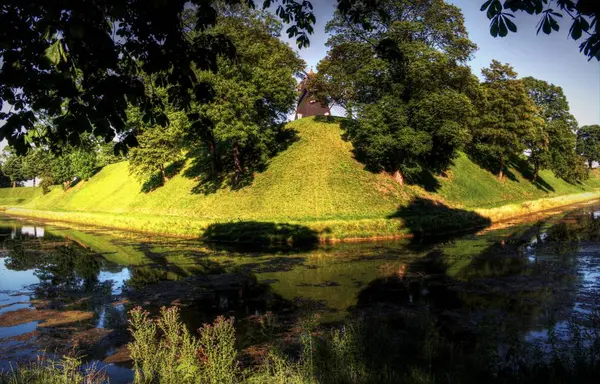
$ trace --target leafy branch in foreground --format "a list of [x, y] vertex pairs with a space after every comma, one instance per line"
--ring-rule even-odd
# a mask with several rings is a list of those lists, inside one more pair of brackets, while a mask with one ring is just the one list
[[[22, 154], [33, 144], [46, 145], [56, 150], [67, 144], [80, 144], [80, 134], [88, 132], [109, 142], [118, 136], [117, 151], [136, 144], [135, 133], [127, 130], [125, 111], [130, 103], [141, 109], [145, 124], [165, 126], [168, 122], [163, 101], [152, 92], [154, 88], [167, 87], [169, 105], [179, 110], [188, 109], [192, 102], [204, 100], [210, 93], [198, 83], [195, 70], [218, 71], [218, 56], [236, 57], [236, 46], [224, 36], [204, 32], [216, 23], [217, 14], [213, 0], [182, 0], [164, 1], [110, 0], [104, 1], [80, 0], [54, 1], [36, 0], [32, 1], [6, 0], [0, 6], [0, 22], [3, 26], [0, 32], [0, 105], [7, 104], [9, 109], [0, 113], [0, 120], [6, 120], [0, 128], [0, 139], [5, 139]], [[308, 35], [312, 32], [315, 19], [310, 1], [280, 0], [225, 0], [228, 5], [243, 4], [268, 7], [277, 3], [276, 14], [289, 25], [287, 36], [296, 37], [300, 47], [309, 45]], [[41, 115], [49, 116], [54, 129], [38, 136], [29, 134], [42, 119]], [[143, 72], [153, 76], [153, 87], [146, 87], [139, 75]], [[187, 10], [193, 11], [190, 23], [182, 23], [179, 16]]]
[[485, 12], [490, 21], [490, 34], [495, 37], [505, 37], [510, 32], [517, 32], [518, 27], [512, 20], [515, 12], [525, 12], [530, 15], [541, 15], [537, 27], [537, 33], [543, 32], [548, 35], [561, 29], [558, 20], [567, 15], [572, 22], [568, 35], [574, 40], [578, 40], [585, 36], [585, 40], [579, 46], [581, 52], [591, 59], [595, 58], [600, 61], [600, 26], [598, 22], [598, 15], [600, 11], [597, 0], [487, 0], [481, 7], [481, 11]]

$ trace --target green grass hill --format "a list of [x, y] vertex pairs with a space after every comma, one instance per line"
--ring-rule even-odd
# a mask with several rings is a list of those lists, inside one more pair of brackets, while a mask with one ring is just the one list
[[[165, 185], [147, 193], [141, 192], [141, 185], [129, 173], [127, 162], [110, 165], [101, 170], [87, 182], [82, 182], [67, 191], [55, 186], [49, 194], [42, 195], [39, 188], [12, 188], [0, 189], [0, 205], [7, 207], [21, 207], [28, 210], [61, 212], [66, 219], [70, 211], [82, 217], [94, 213], [114, 217], [118, 214], [133, 220], [137, 217], [171, 217], [170, 223], [177, 223], [176, 218], [200, 222], [254, 221], [269, 222], [301, 222], [375, 220], [385, 219], [418, 198], [438, 200], [449, 206], [462, 209], [487, 208], [542, 198], [593, 191], [600, 186], [600, 179], [595, 177], [579, 185], [573, 185], [555, 177], [550, 171], [542, 171], [538, 183], [534, 185], [517, 169], [511, 169], [510, 176], [503, 181], [476, 165], [464, 154], [460, 154], [447, 174], [431, 180], [428, 191], [418, 185], [399, 186], [389, 176], [368, 172], [353, 156], [351, 143], [344, 141], [338, 119], [328, 122], [305, 118], [288, 124], [288, 129], [297, 131], [297, 140], [271, 160], [265, 171], [256, 174], [250, 186], [235, 190], [225, 187], [214, 193], [197, 192], [199, 180], [187, 176], [182, 172], [170, 179]], [[94, 221], [90, 218], [75, 221]]]

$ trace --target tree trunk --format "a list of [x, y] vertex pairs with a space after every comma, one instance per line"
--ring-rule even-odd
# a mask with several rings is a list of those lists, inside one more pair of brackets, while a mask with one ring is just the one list
[[593, 164], [593, 160], [588, 160], [589, 169], [592, 169]]
[[12, 187], [15, 188], [16, 188], [16, 181], [12, 181]]
[[36, 179], [34, 176], [33, 181], [33, 187], [37, 186], [36, 185]]
[[211, 158], [211, 176], [215, 176], [221, 171], [221, 167], [216, 150], [216, 144], [213, 138], [210, 142], [209, 146], [209, 150]]
[[539, 171], [539, 165], [538, 163], [534, 163], [534, 171], [532, 177], [532, 182], [536, 182], [537, 180], [538, 175]]
[[393, 178], [398, 184], [403, 185], [404, 183], [404, 177], [400, 170], [396, 170], [393, 174], [392, 176]]
[[234, 183], [238, 182], [242, 172], [242, 169], [239, 154], [239, 149], [238, 144], [236, 141], [234, 144], [233, 150], [234, 162], [235, 176]]
[[163, 181], [163, 184], [167, 182], [168, 180], [164, 166], [160, 166], [160, 169]]
[[500, 168], [498, 176], [499, 180], [503, 180], [504, 176], [504, 171], [503, 173], [504, 165], [504, 156], [501, 156], [500, 159]]

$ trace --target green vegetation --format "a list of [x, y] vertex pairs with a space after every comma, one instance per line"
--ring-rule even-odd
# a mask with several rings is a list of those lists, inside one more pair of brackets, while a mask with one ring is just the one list
[[42, 191], [40, 188], [22, 187], [15, 188], [0, 188], [0, 207], [4, 208], [8, 208], [22, 205], [29, 202], [42, 195]]
[[348, 21], [343, 13], [337, 12], [325, 29], [331, 34], [327, 44], [331, 49], [318, 66], [321, 79], [311, 86], [324, 96], [346, 107], [348, 115], [356, 119], [347, 129], [348, 137], [353, 143], [358, 155], [370, 169], [377, 172], [384, 170], [391, 174], [401, 183], [406, 179], [414, 181], [424, 172], [439, 173], [446, 170], [457, 151], [469, 142], [470, 130], [476, 121], [477, 113], [478, 82], [465, 63], [477, 47], [469, 40], [460, 9], [441, 0], [435, 0], [410, 4], [403, 1], [385, 0], [379, 5], [395, 18], [385, 18], [377, 13], [367, 14], [368, 25], [356, 25]]
[[[580, 184], [570, 184], [556, 177], [548, 170], [540, 171], [537, 185], [528, 181], [526, 162], [512, 164], [504, 181], [500, 181], [492, 174], [471, 161], [466, 154], [459, 154], [445, 177], [431, 178], [437, 192], [431, 194], [418, 185], [399, 185], [389, 176], [366, 171], [363, 165], [353, 158], [351, 143], [344, 141], [338, 120], [304, 119], [287, 124], [287, 129], [296, 132], [297, 139], [289, 148], [273, 158], [265, 171], [256, 175], [251, 185], [240, 189], [225, 186], [212, 194], [194, 193], [199, 181], [186, 176], [185, 170], [174, 176], [163, 186], [148, 193], [141, 192], [141, 184], [130, 175], [126, 162], [108, 165], [90, 179], [64, 191], [59, 187], [53, 187], [50, 193], [42, 195], [39, 188], [0, 188], [0, 206], [19, 207], [10, 212], [36, 217], [149, 232], [198, 237], [214, 222], [234, 224], [230, 228], [240, 230], [246, 221], [298, 224], [297, 228], [288, 226], [284, 238], [297, 235], [288, 231], [297, 229], [299, 238], [308, 234], [306, 227], [315, 232], [320, 239], [401, 235], [410, 233], [403, 225], [404, 218], [391, 219], [401, 208], [410, 206], [417, 197], [442, 201], [448, 205], [467, 209], [489, 208], [543, 198], [593, 191], [600, 186], [600, 180], [594, 176]], [[263, 236], [263, 227], [246, 224], [244, 229], [246, 236]], [[432, 217], [420, 219], [435, 224], [436, 217], [432, 211]], [[419, 219], [424, 212], [413, 212]], [[449, 223], [457, 219], [450, 214]]]
[[514, 162], [510, 164], [504, 181], [500, 181], [489, 172], [475, 163], [465, 154], [460, 154], [454, 161], [453, 165], [448, 173], [448, 177], [441, 180], [442, 185], [438, 193], [447, 202], [454, 203], [467, 208], [490, 208], [508, 204], [520, 203], [525, 201], [548, 197], [579, 193], [586, 191], [594, 191], [600, 188], [600, 180], [595, 171], [589, 179], [579, 183], [571, 184], [555, 176], [551, 170], [543, 170], [539, 172], [538, 183], [532, 183], [529, 178], [530, 174], [524, 160]]
[[251, 220], [265, 220], [286, 221], [384, 217], [394, 212], [399, 202], [407, 202], [410, 198], [410, 189], [403, 190], [386, 176], [366, 172], [361, 164], [352, 158], [351, 144], [342, 140], [338, 123], [316, 122], [312, 119], [304, 119], [286, 125], [289, 131], [297, 131], [298, 139], [286, 150], [273, 159], [265, 171], [256, 175], [251, 186], [237, 190], [226, 186], [211, 194], [200, 193], [195, 189], [202, 181], [187, 177], [185, 170], [170, 180], [164, 186], [149, 193], [142, 193], [140, 183], [128, 175], [128, 164], [124, 162], [107, 166], [87, 182], [80, 184], [65, 192], [55, 187], [51, 193], [31, 201], [24, 207], [43, 210], [119, 213], [141, 215], [166, 215], [206, 221]]
[[[223, 384], [244, 383], [311, 384], [328, 383], [445, 383], [448, 377], [459, 383], [496, 382], [591, 382], [596, 378], [598, 366], [598, 348], [597, 319], [587, 331], [574, 324], [568, 325], [573, 329], [567, 342], [558, 341], [553, 327], [550, 331], [547, 355], [541, 349], [516, 338], [505, 339], [501, 341], [489, 340], [472, 350], [447, 339], [433, 321], [425, 315], [410, 314], [387, 320], [360, 317], [347, 320], [340, 326], [324, 326], [317, 315], [309, 313], [298, 320], [293, 334], [287, 336], [294, 348], [287, 348], [275, 340], [286, 329], [272, 313], [263, 314], [253, 326], [259, 328], [258, 336], [266, 349], [259, 358], [242, 365], [241, 353], [238, 349], [233, 318], [218, 317], [213, 324], [206, 324], [195, 334], [191, 333], [181, 321], [178, 308], [162, 308], [158, 319], [152, 319], [147, 312], [138, 307], [130, 312], [130, 331], [134, 339], [128, 346], [134, 365], [134, 383], [194, 384], [199, 383]], [[67, 358], [58, 363], [39, 364], [0, 374], [0, 384], [38, 383], [43, 384], [58, 384], [74, 382], [102, 383], [96, 370], [81, 371], [80, 360]]]
[[[299, 47], [309, 46], [308, 34], [312, 33], [315, 20], [310, 1], [299, 3], [293, 0], [260, 0], [216, 2], [212, 0], [162, 2], [158, 1], [141, 8], [136, 1], [111, 0], [81, 10], [79, 1], [69, 1], [59, 4], [37, 1], [26, 6], [20, 3], [7, 4], [2, 10], [3, 22], [13, 26], [0, 40], [0, 54], [3, 64], [0, 74], [0, 94], [3, 101], [14, 107], [0, 113], [0, 118], [6, 122], [0, 128], [0, 139], [6, 140], [21, 153], [27, 153], [27, 148], [49, 146], [55, 149], [77, 141], [80, 134], [90, 133], [108, 143], [118, 137], [117, 150], [125, 150], [136, 143], [136, 133], [123, 121], [130, 104], [140, 108], [147, 123], [166, 125], [165, 105], [154, 91], [168, 85], [168, 104], [182, 111], [195, 102], [203, 104], [211, 99], [212, 90], [196, 75], [196, 71], [218, 71], [220, 58], [235, 59], [237, 48], [228, 37], [210, 30], [216, 24], [218, 4], [270, 7], [277, 4], [277, 17], [290, 25], [286, 32], [289, 37], [296, 37]], [[37, 123], [47, 124], [49, 129], [35, 133]], [[150, 84], [144, 84], [140, 70], [150, 77]], [[47, 19], [52, 26], [48, 27], [41, 19]], [[185, 21], [180, 18], [185, 14], [189, 15]], [[138, 58], [144, 62], [135, 62], [133, 58]]]
[[[303, 61], [278, 38], [283, 26], [276, 16], [231, 1], [215, 4], [213, 23], [197, 19], [206, 10], [197, 4], [176, 16], [177, 24], [185, 24], [186, 42], [220, 41], [220, 49], [194, 46], [202, 55], [212, 52], [202, 64], [182, 53], [177, 65], [162, 60], [127, 63], [125, 67], [139, 67], [139, 92], [133, 96], [129, 89], [116, 98], [108, 89], [93, 114], [83, 106], [74, 109], [79, 91], [37, 100], [37, 92], [27, 92], [39, 110], [23, 124], [35, 124], [6, 151], [3, 168], [14, 184], [41, 176], [44, 195], [14, 202], [22, 208], [11, 213], [156, 233], [202, 237], [208, 241], [257, 242], [275, 246], [309, 244], [325, 239], [435, 233], [485, 226], [500, 218], [531, 211], [531, 205], [482, 214], [475, 208], [492, 208], [536, 199], [595, 191], [597, 179], [586, 180], [589, 172], [576, 148], [576, 125], [560, 88], [534, 79], [520, 80], [510, 65], [493, 60], [481, 84], [466, 63], [477, 47], [469, 39], [460, 9], [442, 0], [383, 0], [373, 9], [360, 3], [341, 3], [328, 25], [330, 50], [319, 66], [319, 74], [310, 80], [307, 90], [318, 97], [312, 101], [334, 101], [346, 107], [349, 119], [322, 117], [283, 124], [295, 101], [294, 75], [302, 71]], [[54, 40], [46, 54], [50, 64], [83, 77], [88, 68], [67, 67], [70, 38], [58, 39], [60, 30], [49, 30], [47, 39]], [[292, 10], [286, 0], [276, 14], [286, 22], [298, 22], [287, 33], [301, 37], [312, 21], [307, 1]], [[0, 131], [0, 137], [24, 116], [19, 109], [4, 116], [12, 119]], [[25, 95], [11, 91], [16, 83], [5, 86], [9, 102], [19, 103]], [[108, 149], [130, 153], [127, 163], [107, 154]], [[86, 104], [99, 95], [87, 89]], [[25, 157], [16, 153], [25, 146], [30, 148]], [[118, 25], [125, 41], [132, 37]], [[102, 83], [103, 90], [119, 85]], [[288, 19], [295, 15], [308, 23]], [[105, 63], [96, 63], [101, 74]], [[130, 72], [122, 67], [123, 80]], [[138, 22], [122, 20], [123, 26]], [[111, 141], [119, 133], [119, 142]]]
[[572, 22], [568, 34], [573, 40], [580, 40], [582, 36], [587, 37], [579, 46], [581, 52], [590, 59], [595, 58], [600, 61], [600, 36], [598, 30], [593, 27], [597, 25], [600, 12], [596, 5], [595, 0], [564, 1], [558, 0], [540, 0], [522, 1], [500, 0], [488, 0], [483, 3], [480, 10], [485, 13], [490, 21], [490, 32], [492, 36], [506, 37], [509, 32], [517, 32], [517, 25], [513, 22], [515, 13], [525, 12], [530, 15], [541, 15], [537, 28], [537, 34], [541, 31], [547, 35], [560, 30], [559, 20], [566, 16]]
[[[485, 80], [482, 86], [486, 99], [480, 123], [473, 131], [472, 153], [478, 158], [479, 162], [491, 171], [498, 174], [499, 180], [504, 177], [506, 163], [509, 159], [518, 157], [527, 149], [534, 149], [534, 159], [537, 154], [536, 148], [544, 147], [546, 142], [540, 133], [544, 121], [536, 115], [536, 105], [528, 95], [523, 81], [517, 79], [517, 75], [511, 66], [493, 60], [489, 68], [483, 68], [482, 73]], [[536, 163], [533, 176], [537, 177], [538, 168]]]
[[104, 372], [93, 367], [84, 368], [82, 364], [82, 359], [71, 356], [65, 356], [61, 359], [56, 361], [51, 359], [46, 358], [46, 356], [40, 356], [37, 362], [26, 365], [19, 366], [15, 365], [10, 371], [0, 371], [0, 384], [70, 384], [75, 383], [98, 384], [102, 384], [107, 381], [107, 377]]
[[593, 162], [600, 162], [600, 125], [590, 125], [581, 127], [577, 135], [577, 149], [586, 160], [591, 169]]
[[[165, 111], [170, 123], [168, 127], [148, 124], [140, 109], [132, 107], [128, 112], [127, 124], [138, 133], [138, 146], [131, 149], [129, 159], [130, 171], [144, 183], [144, 190], [149, 191], [167, 182], [173, 170], [178, 168], [186, 157], [194, 165], [186, 170], [188, 174], [203, 178], [204, 184], [197, 189], [212, 192], [223, 184], [239, 187], [251, 180], [254, 172], [264, 167], [270, 158], [288, 144], [287, 136], [282, 124], [293, 109], [297, 95], [294, 76], [304, 68], [305, 64], [292, 49], [276, 37], [283, 26], [271, 14], [252, 11], [242, 6], [228, 6], [223, 3], [218, 6], [218, 16], [216, 25], [210, 29], [210, 33], [228, 37], [236, 45], [236, 60], [219, 57], [219, 72], [197, 70], [196, 75], [201, 81], [203, 87], [211, 90], [212, 98], [202, 103], [193, 102], [189, 111], [183, 111], [169, 107]], [[169, 90], [165, 88], [156, 91], [166, 105]], [[201, 38], [199, 32], [191, 31], [190, 38]], [[183, 15], [184, 22], [190, 22], [191, 15]]]
[[[529, 161], [534, 169], [532, 179], [534, 183], [540, 169], [551, 169], [558, 176], [570, 182], [575, 182], [586, 179], [588, 170], [592, 168], [589, 164], [587, 170], [582, 157], [583, 151], [576, 144], [577, 121], [569, 110], [569, 105], [561, 87], [527, 76], [523, 81], [530, 97], [538, 108], [539, 114], [543, 121], [543, 125], [531, 135], [527, 143], [530, 152]], [[578, 134], [585, 128], [583, 126]]]

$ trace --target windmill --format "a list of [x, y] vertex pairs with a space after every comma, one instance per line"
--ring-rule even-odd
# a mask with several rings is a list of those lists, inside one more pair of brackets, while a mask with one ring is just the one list
[[315, 76], [315, 73], [311, 69], [308, 73], [304, 72], [306, 76], [300, 83], [298, 86], [298, 90], [300, 94], [296, 110], [295, 120], [305, 117], [316, 116], [328, 116], [332, 114], [329, 106], [314, 99], [308, 89], [308, 83], [311, 78]]

